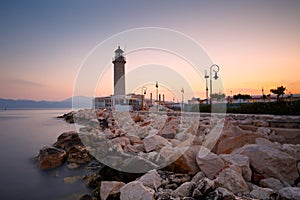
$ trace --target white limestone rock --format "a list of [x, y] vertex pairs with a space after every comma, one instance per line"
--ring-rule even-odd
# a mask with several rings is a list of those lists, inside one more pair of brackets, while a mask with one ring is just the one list
[[276, 179], [271, 177], [271, 178], [262, 179], [259, 183], [259, 184], [261, 187], [273, 189], [274, 191], [278, 191], [284, 187], [280, 180]]
[[221, 154], [220, 156], [226, 161], [232, 164], [234, 164], [240, 167], [242, 171], [243, 179], [244, 177], [245, 181], [251, 181], [252, 172], [249, 165], [250, 161], [248, 157], [243, 155], [237, 154]]
[[109, 195], [111, 195], [116, 194], [120, 192], [120, 188], [124, 186], [125, 184], [126, 183], [115, 181], [101, 181], [100, 190], [100, 196], [101, 200], [106, 200]]
[[153, 200], [154, 198], [155, 191], [152, 189], [143, 185], [142, 182], [138, 181], [133, 181], [123, 186], [120, 190], [120, 200]]
[[149, 151], [157, 150], [157, 151], [161, 149], [162, 147], [167, 146], [171, 146], [171, 145], [168, 141], [168, 140], [158, 135], [152, 135], [154, 136], [149, 136], [143, 139], [143, 142], [146, 152], [151, 152]]
[[151, 170], [149, 171], [141, 177], [138, 180], [143, 183], [143, 185], [151, 188], [155, 190], [156, 192], [157, 188], [159, 188], [162, 183], [162, 179], [161, 178], [156, 170]]
[[282, 188], [279, 192], [281, 196], [282, 199], [285, 200], [299, 200], [300, 198], [300, 187], [284, 187], [286, 188]]
[[296, 158], [291, 156], [288, 154], [278, 149], [273, 147], [254, 144], [250, 144], [242, 147], [233, 152], [234, 153], [248, 156], [250, 159], [250, 164], [257, 173], [262, 174], [266, 177], [273, 177], [290, 184], [293, 184], [298, 177], [299, 176], [296, 163], [297, 163]]
[[214, 180], [217, 187], [223, 187], [236, 194], [237, 193], [245, 193], [245, 194], [249, 193], [248, 185], [247, 184], [243, 178], [242, 175], [242, 171], [240, 167], [235, 165], [230, 165], [230, 166], [226, 168], [218, 174], [217, 178]]
[[177, 189], [172, 192], [172, 196], [177, 197], [183, 198], [184, 197], [191, 197], [192, 195], [193, 189], [195, 188], [196, 184], [193, 182], [186, 182], [184, 183], [177, 188]]
[[253, 189], [250, 193], [251, 196], [258, 199], [263, 200], [276, 199], [278, 200], [279, 198], [279, 194], [273, 190], [269, 188], [263, 188], [253, 185]]
[[225, 167], [225, 164], [222, 158], [218, 155], [212, 152], [211, 151], [210, 153], [208, 149], [202, 150], [205, 148], [203, 147], [202, 147], [203, 149], [199, 151], [199, 152], [196, 157], [196, 161], [199, 167], [209, 179], [214, 179], [217, 174]]

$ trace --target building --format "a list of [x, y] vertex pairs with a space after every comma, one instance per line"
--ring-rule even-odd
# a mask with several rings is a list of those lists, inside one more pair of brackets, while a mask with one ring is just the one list
[[94, 108], [100, 109], [109, 108], [112, 106], [112, 96], [108, 96], [106, 97], [97, 97], [93, 99], [93, 102]]
[[188, 100], [188, 104], [200, 104], [201, 102], [200, 98], [193, 97], [191, 100]]
[[118, 49], [115, 50], [115, 56], [112, 62], [114, 65], [114, 95], [125, 95], [125, 65], [126, 61], [124, 56], [123, 55], [124, 51], [118, 45]]
[[117, 110], [123, 111], [139, 110], [143, 108], [141, 107], [143, 95], [135, 94], [129, 94], [125, 96], [123, 95], [115, 95], [103, 97], [97, 97], [93, 99], [93, 102], [94, 108], [98, 109], [102, 109]]

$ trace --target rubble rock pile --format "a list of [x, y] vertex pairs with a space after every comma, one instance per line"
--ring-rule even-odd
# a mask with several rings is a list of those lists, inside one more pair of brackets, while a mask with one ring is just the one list
[[[105, 112], [93, 110], [82, 110], [74, 114], [74, 121], [81, 127], [78, 132], [67, 132], [60, 135], [53, 147], [44, 147], [38, 156], [38, 163], [41, 169], [48, 169], [60, 166], [66, 161], [69, 168], [75, 168], [92, 162], [102, 166], [93, 173], [83, 177], [89, 187], [93, 189], [92, 194], [83, 196], [82, 199], [190, 199], [300, 199], [300, 128], [299, 124], [300, 116], [244, 115], [235, 114], [219, 115], [183, 113], [179, 114], [165, 113], [166, 114], [141, 112]], [[107, 129], [100, 128], [98, 118], [99, 116], [105, 118], [108, 124]]]

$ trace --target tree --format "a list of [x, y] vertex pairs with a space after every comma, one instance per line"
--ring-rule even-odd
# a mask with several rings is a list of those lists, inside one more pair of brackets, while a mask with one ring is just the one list
[[247, 99], [251, 99], [252, 98], [251, 95], [247, 94], [239, 94], [241, 93], [238, 94], [233, 96], [234, 99], [236, 100], [241, 99], [246, 100]]
[[277, 89], [270, 89], [270, 93], [271, 91], [272, 93], [277, 95], [277, 103], [280, 99], [280, 96], [283, 96], [285, 93], [286, 87], [280, 86], [278, 86]]
[[217, 99], [218, 101], [225, 98], [227, 96], [223, 93], [213, 93], [215, 94], [211, 94], [211, 98], [213, 99]]

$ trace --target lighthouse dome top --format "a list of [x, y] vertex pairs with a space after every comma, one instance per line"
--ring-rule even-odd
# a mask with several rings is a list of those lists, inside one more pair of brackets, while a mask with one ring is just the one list
[[119, 48], [115, 50], [115, 58], [117, 58], [121, 56], [123, 56], [121, 55], [125, 52], [120, 48], [120, 46], [117, 47]]
[[124, 52], [120, 47], [120, 46], [117, 47], [119, 48], [115, 50], [115, 53], [124, 53]]

